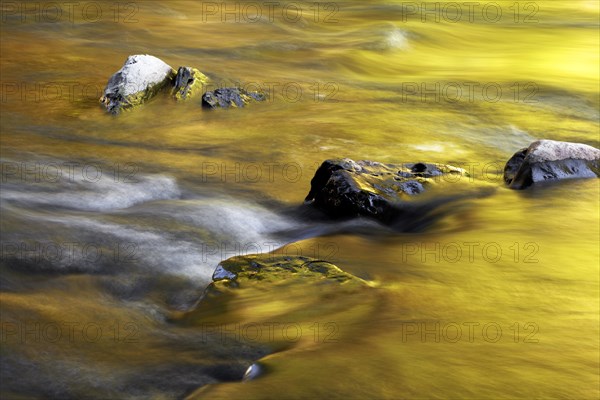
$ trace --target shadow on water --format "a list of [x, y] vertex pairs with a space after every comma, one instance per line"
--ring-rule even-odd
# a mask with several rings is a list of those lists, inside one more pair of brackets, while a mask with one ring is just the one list
[[[330, 236], [341, 234], [354, 234], [375, 240], [400, 234], [411, 233], [424, 233], [434, 228], [446, 218], [466, 212], [472, 205], [472, 201], [492, 195], [496, 190], [488, 187], [466, 193], [440, 196], [425, 196], [421, 199], [400, 204], [391, 205], [389, 215], [385, 220], [379, 221], [365, 216], [347, 217], [333, 217], [309, 204], [297, 206], [282, 205], [276, 201], [264, 201], [259, 204], [269, 208], [279, 209], [282, 215], [292, 218], [297, 221], [299, 226], [294, 229], [274, 232], [277, 235], [283, 237], [292, 242], [312, 238]], [[465, 226], [450, 226], [442, 228], [444, 231], [463, 230]]]

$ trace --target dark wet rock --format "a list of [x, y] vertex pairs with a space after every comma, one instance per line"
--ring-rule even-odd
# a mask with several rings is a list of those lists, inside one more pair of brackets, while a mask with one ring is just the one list
[[206, 92], [202, 98], [202, 106], [209, 108], [223, 108], [236, 107], [241, 108], [253, 101], [261, 101], [265, 100], [265, 96], [263, 94], [256, 92], [248, 92], [243, 89], [237, 88], [221, 88], [213, 91]]
[[368, 216], [385, 223], [391, 223], [402, 213], [404, 207], [409, 208], [409, 204], [420, 194], [426, 191], [429, 186], [444, 182], [449, 183], [459, 180], [468, 175], [463, 169], [446, 165], [421, 163], [393, 164], [386, 164], [370, 161], [354, 161], [350, 159], [326, 160], [316, 172], [311, 182], [311, 189], [304, 202], [316, 207], [326, 212], [329, 216], [338, 217], [345, 217]]
[[600, 150], [584, 144], [546, 140], [541, 140], [532, 143], [529, 147], [518, 151], [508, 161], [504, 170], [504, 180], [512, 189], [523, 189], [537, 183], [576, 178], [595, 178], [600, 177]]
[[204, 87], [209, 81], [208, 77], [200, 72], [198, 69], [190, 67], [179, 67], [177, 74], [174, 80], [174, 86], [172, 90], [172, 94], [175, 99], [179, 101], [182, 100], [186, 100], [202, 93]]
[[117, 114], [124, 110], [129, 109], [142, 104], [154, 96], [163, 89], [171, 85], [175, 75], [175, 71], [170, 66], [154, 56], [148, 55], [133, 55], [128, 57], [123, 67], [110, 78], [104, 91], [104, 94], [100, 100], [102, 104], [106, 107], [107, 111], [113, 114]]

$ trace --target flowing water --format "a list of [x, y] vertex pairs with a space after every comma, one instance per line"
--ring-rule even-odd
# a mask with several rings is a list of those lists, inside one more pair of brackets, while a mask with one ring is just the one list
[[[2, 254], [0, 287], [2, 319], [1, 392], [5, 398], [352, 398], [599, 398], [599, 180], [573, 181], [522, 191], [505, 189], [500, 173], [511, 154], [539, 138], [599, 144], [599, 6], [596, 0], [458, 3], [440, 2], [197, 2], [187, 1], [81, 2], [71, 7], [62, 3], [2, 2], [1, 61]], [[457, 192], [486, 189], [486, 195], [452, 204], [433, 223], [395, 232], [368, 221], [332, 222], [304, 218], [297, 210], [308, 192], [314, 171], [324, 159], [341, 157], [389, 162], [438, 162], [464, 167], [472, 175], [457, 183]], [[128, 55], [148, 53], [174, 66], [197, 66], [219, 86], [235, 83], [268, 92], [269, 100], [241, 109], [206, 111], [195, 101], [179, 104], [162, 97], [117, 118], [105, 114], [97, 102], [109, 76], [119, 69]], [[370, 283], [363, 296], [323, 295], [306, 286], [243, 293], [223, 306], [196, 305], [218, 262], [234, 255], [271, 251], [326, 259]], [[256, 361], [262, 370], [257, 378], [241, 383], [243, 372]]]

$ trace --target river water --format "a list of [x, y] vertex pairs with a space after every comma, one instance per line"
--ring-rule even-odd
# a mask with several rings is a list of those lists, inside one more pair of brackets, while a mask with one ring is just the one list
[[[599, 144], [598, 1], [567, 1], [453, 3], [447, 2], [216, 2], [166, 1], [50, 3], [2, 1], [1, 54], [2, 257], [0, 286], [2, 330], [1, 393], [5, 398], [392, 398], [599, 398], [599, 181], [573, 181], [521, 191], [505, 189], [500, 171], [511, 154], [539, 138]], [[485, 195], [448, 205], [431, 223], [393, 231], [368, 221], [332, 222], [305, 219], [297, 210], [309, 190], [312, 175], [323, 160], [342, 157], [390, 162], [438, 162], [466, 168], [471, 174], [455, 184], [458, 193], [484, 189]], [[187, 64], [201, 69], [218, 86], [236, 84], [265, 91], [270, 99], [241, 109], [206, 111], [195, 100], [178, 104], [162, 97], [117, 118], [105, 114], [97, 102], [107, 80], [131, 54], [154, 54], [175, 68]], [[241, 293], [223, 306], [196, 304], [219, 261], [235, 255], [270, 251], [326, 259], [369, 283], [363, 295], [325, 294], [300, 283], [280, 294], [277, 288]], [[261, 372], [257, 378], [241, 383], [243, 372], [257, 361]]]

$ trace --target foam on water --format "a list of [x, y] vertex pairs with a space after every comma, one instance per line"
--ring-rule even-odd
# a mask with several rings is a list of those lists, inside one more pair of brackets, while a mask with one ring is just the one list
[[[206, 284], [210, 282], [213, 273], [219, 262], [232, 256], [271, 251], [286, 244], [285, 240], [278, 238], [277, 232], [293, 229], [299, 225], [260, 206], [234, 200], [212, 199], [204, 200], [179, 200], [157, 206], [149, 204], [115, 214], [117, 221], [108, 216], [94, 214], [86, 216], [63, 213], [20, 213], [25, 229], [33, 223], [40, 228], [36, 235], [28, 235], [28, 241], [50, 245], [76, 242], [75, 250], [53, 257], [37, 269], [63, 272], [73, 270], [91, 272], [121, 272], [150, 270], [162, 275], [174, 275], [188, 277]], [[142, 219], [141, 215], [152, 216], [149, 220]], [[88, 252], [80, 251], [83, 246], [88, 246]], [[98, 248], [102, 256], [95, 257]], [[159, 217], [165, 226], [157, 222]], [[5, 240], [11, 242], [16, 236]], [[33, 244], [28, 244], [29, 249], [34, 248]], [[30, 264], [37, 264], [32, 259]]]
[[388, 47], [392, 49], [399, 49], [406, 50], [409, 46], [408, 40], [405, 32], [399, 29], [394, 29], [389, 32], [388, 33], [386, 38]]
[[[67, 225], [76, 231], [94, 232], [98, 238], [98, 243], [104, 242], [115, 243], [121, 250], [121, 255], [114, 261], [119, 272], [125, 272], [129, 269], [148, 269], [168, 275], [172, 274], [186, 276], [192, 278], [199, 278], [207, 284], [218, 260], [210, 255], [202, 253], [203, 245], [185, 240], [179, 240], [172, 237], [167, 233], [154, 232], [150, 230], [136, 229], [117, 224], [101, 222], [82, 217], [62, 217], [64, 218], [48, 219], [53, 222]], [[58, 269], [64, 268], [64, 260], [53, 265]]]
[[[296, 230], [300, 224], [256, 204], [235, 199], [221, 197], [180, 200], [181, 191], [175, 179], [169, 176], [157, 174], [136, 174], [129, 179], [116, 179], [108, 173], [93, 176], [79, 173], [63, 174], [50, 179], [38, 179], [34, 176], [18, 175], [8, 176], [1, 192], [2, 208], [8, 218], [3, 218], [4, 223], [14, 228], [10, 236], [4, 236], [3, 241], [17, 267], [37, 271], [115, 273], [151, 270], [160, 274], [184, 276], [208, 283], [219, 261], [233, 256], [254, 253], [268, 252], [287, 244], [277, 232]], [[98, 257], [89, 253], [92, 249], [103, 254]], [[50, 249], [55, 250], [51, 257], [43, 252]], [[44, 160], [56, 166], [60, 162]], [[156, 203], [157, 200], [171, 200]]]
[[363, 44], [361, 47], [370, 50], [407, 50], [410, 48], [409, 39], [409, 34], [404, 30], [398, 28], [392, 24], [385, 24], [382, 26], [372, 28], [373, 30], [368, 33], [364, 31], [360, 30], [353, 32], [356, 36], [357, 40], [363, 41], [365, 36], [366, 37], [373, 35], [376, 39]]
[[20, 203], [27, 206], [49, 206], [86, 211], [107, 211], [127, 208], [137, 204], [157, 200], [174, 199], [180, 197], [181, 193], [175, 179], [169, 176], [158, 175], [142, 175], [130, 180], [116, 180], [112, 177], [107, 175], [91, 178], [75, 175], [69, 177], [64, 175], [55, 180], [37, 182], [33, 180], [22, 180], [5, 184], [0, 195], [0, 200]]
[[254, 204], [241, 202], [230, 199], [215, 199], [208, 201], [191, 201], [178, 203], [178, 210], [173, 214], [178, 220], [185, 221], [193, 225], [206, 228], [213, 232], [226, 236], [251, 240], [261, 239], [271, 233], [288, 229], [292, 229], [297, 225], [290, 220], [260, 206]]

